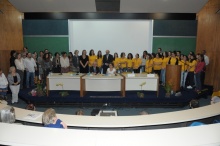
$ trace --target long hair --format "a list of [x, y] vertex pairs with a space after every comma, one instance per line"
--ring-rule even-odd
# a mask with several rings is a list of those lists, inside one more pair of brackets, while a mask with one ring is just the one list
[[97, 54], [97, 59], [102, 58], [102, 52], [99, 50]]
[[56, 117], [56, 113], [54, 109], [50, 108], [46, 110], [42, 116], [42, 121], [44, 125], [47, 125], [55, 123], [54, 122], [54, 118]]

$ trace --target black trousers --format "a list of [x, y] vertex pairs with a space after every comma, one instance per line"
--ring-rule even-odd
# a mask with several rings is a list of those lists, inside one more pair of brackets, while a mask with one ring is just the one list
[[189, 85], [192, 86], [194, 85], [194, 72], [188, 72], [189, 80]]

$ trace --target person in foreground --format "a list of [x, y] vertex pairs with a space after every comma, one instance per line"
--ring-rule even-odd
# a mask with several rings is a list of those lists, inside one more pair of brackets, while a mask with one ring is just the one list
[[45, 127], [52, 128], [62, 128], [67, 129], [67, 125], [59, 119], [57, 118], [55, 110], [51, 108], [47, 109], [44, 113], [42, 117], [42, 121]]
[[16, 119], [15, 121], [15, 112], [14, 108], [10, 106], [8, 106], [4, 107], [4, 108], [0, 110], [0, 121], [3, 123], [11, 123], [9, 124], [15, 123]]

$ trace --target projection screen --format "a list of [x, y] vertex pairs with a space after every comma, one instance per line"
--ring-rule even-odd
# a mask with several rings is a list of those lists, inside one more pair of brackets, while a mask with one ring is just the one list
[[69, 33], [69, 51], [74, 52], [75, 50], [79, 50], [79, 55], [81, 55], [83, 49], [87, 50], [87, 54], [89, 54], [89, 50], [93, 49], [97, 55], [98, 50], [101, 50], [103, 55], [105, 52], [108, 49], [112, 55], [116, 52], [120, 55], [122, 51], [126, 53], [126, 55], [131, 52], [134, 56], [137, 52], [141, 56], [144, 50], [146, 50], [151, 53], [152, 51], [153, 26], [153, 20], [96, 20], [85, 20], [76, 19], [68, 21]]

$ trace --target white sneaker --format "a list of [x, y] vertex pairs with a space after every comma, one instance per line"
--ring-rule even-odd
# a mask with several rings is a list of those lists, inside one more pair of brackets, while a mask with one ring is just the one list
[[192, 86], [187, 86], [187, 89], [192, 89]]

